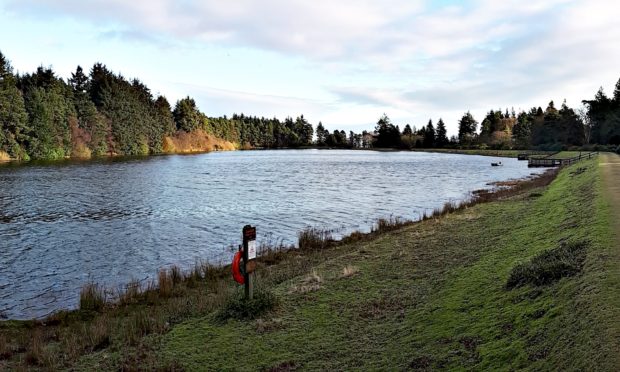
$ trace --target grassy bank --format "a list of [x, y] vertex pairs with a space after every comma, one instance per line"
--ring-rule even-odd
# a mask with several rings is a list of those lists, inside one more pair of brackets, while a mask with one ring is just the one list
[[[620, 365], [618, 357], [618, 300], [615, 290], [620, 279], [611, 233], [610, 208], [601, 194], [601, 179], [595, 159], [563, 169], [550, 186], [533, 185], [520, 187], [517, 195], [502, 194], [502, 200], [463, 208], [447, 207], [421, 223], [407, 224], [384, 220], [371, 235], [353, 234], [342, 244], [331, 243], [327, 237], [311, 233], [302, 236], [303, 248], [295, 251], [275, 251], [264, 255], [259, 265], [257, 283], [258, 299], [247, 309], [239, 299], [241, 289], [233, 285], [227, 270], [203, 265], [187, 274], [169, 271], [160, 274], [158, 287], [144, 293], [127, 291], [117, 306], [104, 305], [102, 301], [85, 301], [83, 311], [58, 315], [43, 322], [11, 322], [0, 325], [0, 368], [112, 369], [263, 370], [321, 369], [326, 370], [375, 369], [532, 369], [617, 370]], [[87, 299], [98, 298], [96, 287]]]
[[552, 152], [535, 151], [523, 150], [502, 150], [480, 149], [414, 149], [411, 151], [447, 153], [456, 154], [476, 155], [491, 156], [504, 157], [517, 158], [519, 154], [523, 153], [545, 155], [545, 156], [554, 153]]

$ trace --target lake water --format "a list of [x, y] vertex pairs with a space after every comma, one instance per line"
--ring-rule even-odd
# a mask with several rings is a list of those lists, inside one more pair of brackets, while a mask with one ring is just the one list
[[[54, 310], [76, 307], [80, 288], [90, 280], [112, 288], [132, 280], [154, 277], [159, 268], [177, 264], [187, 269], [198, 260], [227, 264], [232, 256], [230, 247], [239, 245], [242, 226], [250, 224], [257, 226], [259, 242], [295, 244], [297, 232], [307, 226], [334, 228], [341, 234], [356, 230], [368, 231], [376, 219], [393, 216], [416, 219], [423, 213], [450, 201], [466, 199], [474, 189], [489, 188], [489, 182], [525, 177], [544, 170], [527, 168], [527, 163], [511, 159], [462, 155], [409, 152], [387, 152], [328, 150], [279, 150], [226, 152], [186, 156], [167, 156], [132, 159], [0, 166], [0, 316], [21, 319], [45, 316]], [[503, 167], [491, 167], [489, 163], [502, 160]]]

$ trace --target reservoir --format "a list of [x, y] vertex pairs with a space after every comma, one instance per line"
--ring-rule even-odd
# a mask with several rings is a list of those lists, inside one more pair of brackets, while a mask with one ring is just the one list
[[[473, 190], [492, 187], [488, 183], [525, 177], [545, 170], [527, 168], [527, 163], [513, 159], [438, 153], [329, 150], [266, 150], [226, 152], [181, 156], [155, 156], [136, 159], [108, 159], [83, 162], [67, 162], [0, 166], [0, 318], [25, 319], [44, 316], [56, 310], [77, 307], [80, 288], [87, 282], [96, 282], [108, 288], [115, 288], [133, 279], [142, 280], [155, 277], [159, 268], [177, 265], [187, 269], [200, 260], [218, 264], [229, 263], [234, 249], [240, 243], [242, 226], [249, 224], [257, 226], [259, 244], [296, 244], [297, 232], [309, 226], [333, 229], [335, 237], [357, 230], [368, 231], [378, 218], [397, 217], [416, 219], [449, 201], [467, 199]], [[492, 167], [491, 162], [503, 162], [501, 167]]]

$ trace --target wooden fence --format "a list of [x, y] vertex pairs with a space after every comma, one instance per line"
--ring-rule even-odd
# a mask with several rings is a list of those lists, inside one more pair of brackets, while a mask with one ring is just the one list
[[575, 157], [569, 158], [528, 158], [528, 167], [558, 167], [563, 166], [570, 165], [582, 160], [589, 159], [599, 154], [596, 152], [588, 152]]

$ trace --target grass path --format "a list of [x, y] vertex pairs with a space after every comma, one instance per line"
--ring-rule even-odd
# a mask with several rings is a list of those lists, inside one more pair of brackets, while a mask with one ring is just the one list
[[620, 214], [620, 155], [612, 153], [606, 153], [601, 155], [599, 166], [601, 167], [603, 179], [604, 192], [612, 207], [611, 209], [615, 216], [614, 220], [615, 222], [615, 233], [617, 239], [620, 239]]
[[608, 280], [608, 284], [610, 289], [607, 293], [612, 300], [613, 308], [612, 318], [613, 326], [609, 329], [611, 330], [610, 339], [614, 340], [613, 346], [616, 350], [617, 360], [620, 360], [620, 328], [620, 155], [612, 153], [605, 153], [601, 155], [599, 165], [602, 175], [603, 192], [606, 200], [609, 204], [612, 225], [611, 230], [613, 245], [610, 252], [610, 257], [608, 268], [611, 275]]

